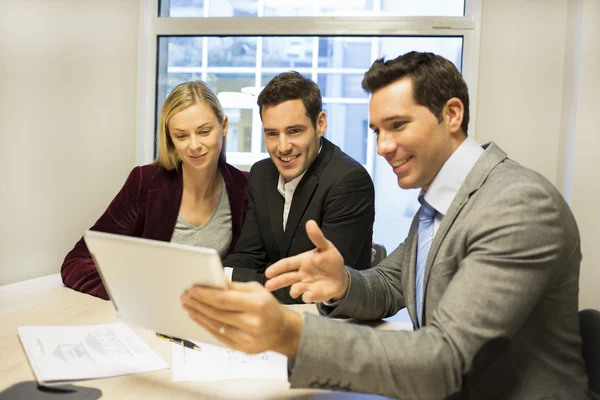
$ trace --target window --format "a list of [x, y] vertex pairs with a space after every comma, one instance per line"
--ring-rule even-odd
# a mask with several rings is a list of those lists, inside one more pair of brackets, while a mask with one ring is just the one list
[[[466, 1], [460, 0], [318, 0], [150, 0], [147, 28], [150, 40], [142, 44], [141, 65], [147, 79], [140, 93], [145, 118], [140, 125], [141, 163], [152, 161], [156, 150], [155, 137], [147, 134], [156, 130], [158, 113], [167, 94], [179, 83], [197, 79], [207, 82], [217, 94], [229, 119], [227, 160], [242, 169], [249, 169], [254, 162], [267, 157], [256, 96], [268, 81], [280, 72], [295, 70], [317, 82], [322, 91], [324, 107], [328, 117], [328, 129], [325, 136], [366, 167], [373, 178], [376, 188], [376, 206], [375, 241], [383, 244], [391, 251], [405, 237], [412, 218], [418, 207], [415, 191], [405, 191], [398, 188], [391, 169], [376, 153], [375, 137], [368, 129], [368, 95], [360, 86], [364, 73], [375, 59], [383, 56], [391, 58], [411, 50], [431, 51], [450, 59], [463, 73], [471, 90], [471, 105], [475, 104], [476, 44], [478, 40], [477, 21], [481, 0]], [[475, 111], [472, 105], [471, 115], [474, 122]]]

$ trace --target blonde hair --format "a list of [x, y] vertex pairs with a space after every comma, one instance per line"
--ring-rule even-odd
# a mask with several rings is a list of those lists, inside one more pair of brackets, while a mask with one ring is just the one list
[[[176, 114], [195, 104], [204, 103], [210, 106], [219, 122], [222, 126], [225, 116], [221, 104], [214, 92], [209, 88], [207, 84], [201, 81], [194, 81], [180, 84], [173, 89], [166, 98], [162, 109], [158, 128], [159, 134], [159, 148], [158, 155], [153, 164], [161, 167], [167, 170], [172, 170], [178, 168], [181, 162], [171, 138], [168, 126], [170, 119]], [[220, 155], [220, 159], [225, 160], [226, 141], [224, 135]]]

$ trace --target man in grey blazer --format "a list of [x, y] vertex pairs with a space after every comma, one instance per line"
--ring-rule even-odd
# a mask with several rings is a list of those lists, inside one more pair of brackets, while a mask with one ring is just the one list
[[319, 311], [326, 316], [373, 320], [391, 316], [407, 306], [416, 331], [381, 331], [311, 315], [301, 316], [279, 305], [263, 288], [233, 283], [228, 291], [195, 288], [187, 291], [181, 299], [190, 316], [230, 346], [250, 353], [271, 349], [290, 357], [291, 387], [334, 388], [410, 399], [583, 399], [588, 397], [578, 324], [578, 284], [581, 255], [578, 230], [570, 210], [558, 191], [543, 177], [509, 159], [497, 145], [478, 146], [467, 134], [469, 100], [466, 84], [452, 63], [431, 53], [411, 52], [390, 61], [377, 60], [365, 75], [362, 86], [372, 94], [370, 102], [370, 125], [377, 135], [378, 153], [390, 163], [402, 188], [421, 188], [421, 207], [404, 242], [387, 258], [372, 270], [360, 271], [345, 267], [338, 251], [313, 222], [307, 222], [307, 232], [317, 249], [277, 262], [266, 271], [269, 291], [291, 285], [290, 294], [309, 302], [320, 302]]

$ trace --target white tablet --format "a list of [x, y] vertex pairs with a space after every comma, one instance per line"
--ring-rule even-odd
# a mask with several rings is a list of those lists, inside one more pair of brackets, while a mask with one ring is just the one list
[[128, 323], [174, 337], [225, 346], [191, 319], [182, 307], [180, 297], [185, 290], [195, 285], [202, 285], [226, 289], [226, 280], [218, 252], [214, 249], [191, 246], [92, 231], [87, 231], [84, 235], [84, 239], [95, 263], [107, 292], [112, 300], [119, 317]]

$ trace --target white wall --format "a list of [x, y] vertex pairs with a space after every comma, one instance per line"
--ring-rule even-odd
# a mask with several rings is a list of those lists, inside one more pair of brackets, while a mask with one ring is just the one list
[[0, 285], [57, 272], [65, 255], [88, 227], [95, 221], [124, 182], [128, 171], [135, 163], [135, 137], [138, 0], [55, 0], [2, 0], [0, 6], [0, 201]]
[[575, 119], [571, 132], [573, 143], [571, 186], [571, 205], [578, 223], [582, 239], [582, 252], [584, 257], [582, 265], [580, 284], [580, 308], [600, 308], [600, 228], [600, 168], [598, 162], [600, 147], [600, 133], [598, 129], [598, 118], [600, 114], [600, 0], [580, 0], [576, 3], [582, 3], [580, 56], [577, 68], [578, 72]]
[[477, 123], [475, 135], [480, 143], [494, 141], [513, 158], [544, 175], [555, 183], [560, 121], [567, 7], [567, 0], [524, 1], [520, 0], [483, 0]]
[[600, 143], [593, 119], [599, 114], [600, 72], [600, 1], [586, 0], [507, 1], [484, 0], [483, 4], [476, 139], [481, 143], [494, 140], [515, 160], [541, 173], [556, 185], [569, 201], [580, 228], [583, 257], [580, 284], [580, 307], [600, 308], [600, 293], [597, 289], [600, 278], [600, 216], [598, 205], [600, 198], [599, 169], [592, 156], [597, 153]]

